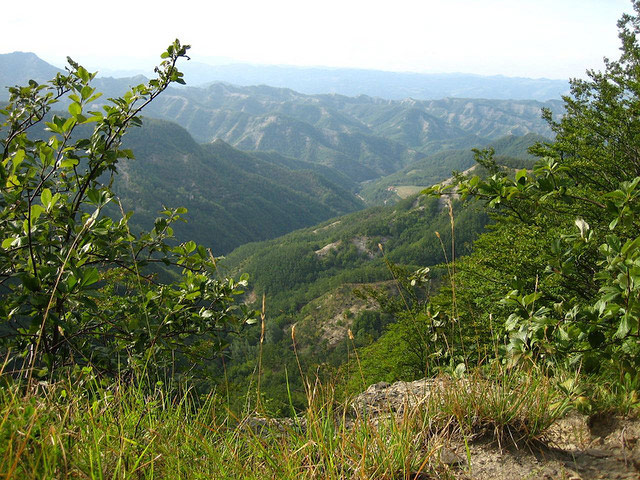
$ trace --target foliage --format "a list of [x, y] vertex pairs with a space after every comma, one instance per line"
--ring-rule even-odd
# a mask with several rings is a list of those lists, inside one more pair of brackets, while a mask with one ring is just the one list
[[[123, 212], [118, 220], [104, 214], [110, 204], [112, 213], [118, 210], [110, 185], [120, 160], [133, 158], [133, 152], [120, 146], [129, 126], [140, 126], [139, 112], [173, 82], [184, 83], [176, 63], [189, 49], [176, 40], [162, 55], [163, 61], [156, 69], [158, 78], [134, 87], [121, 98], [109, 99], [99, 111], [95, 106], [100, 94], [90, 85], [95, 75], [69, 59], [70, 69], [42, 86], [31, 80], [28, 86], [10, 88], [10, 101], [2, 110], [0, 221], [0, 338], [3, 355], [10, 355], [13, 367], [34, 367], [43, 375], [67, 365], [93, 365], [103, 371], [121, 372], [138, 363], [161, 366], [177, 352], [194, 352], [199, 343], [207, 342], [206, 355], [216, 350], [216, 332], [234, 323], [242, 323], [249, 314], [232, 301], [247, 281], [216, 277], [216, 260], [206, 249], [191, 242], [177, 244], [173, 239], [173, 225], [187, 209], [165, 209], [150, 231], [133, 235], [128, 228], [130, 215]], [[175, 282], [168, 284], [158, 283], [146, 267], [150, 264], [176, 266], [180, 272]], [[65, 97], [69, 101], [66, 115], [50, 115], [50, 109]]]
[[[640, 2], [634, 2], [635, 15], [624, 15], [619, 23], [622, 55], [618, 61], [606, 60], [604, 72], [589, 71], [587, 80], [572, 80], [571, 97], [564, 98], [567, 114], [555, 122], [548, 111], [544, 114], [556, 134], [556, 142], [536, 146], [532, 151], [541, 158], [532, 171], [520, 170], [513, 175], [496, 169], [488, 180], [477, 177], [461, 179], [456, 186], [460, 195], [484, 199], [488, 206], [499, 210], [498, 231], [506, 232], [510, 229], [527, 236], [540, 231], [541, 236], [514, 253], [516, 263], [520, 261], [517, 255], [539, 248], [545, 250], [535, 269], [521, 272], [519, 285], [515, 285], [502, 301], [510, 314], [503, 324], [510, 340], [507, 349], [512, 361], [541, 358], [552, 363], [558, 360], [581, 365], [589, 371], [605, 366], [636, 375], [640, 357], [638, 320], [640, 316], [640, 165], [637, 154], [640, 125], [637, 115], [640, 104], [639, 72], [640, 68]], [[498, 258], [493, 244], [475, 251], [474, 257]], [[479, 152], [478, 160], [491, 167], [490, 153]]]

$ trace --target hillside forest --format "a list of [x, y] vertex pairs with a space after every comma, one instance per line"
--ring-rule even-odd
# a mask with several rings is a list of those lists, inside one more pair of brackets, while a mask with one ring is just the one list
[[[66, 70], [46, 70], [53, 78], [9, 87], [0, 115], [0, 472], [6, 478], [112, 478], [170, 478], [172, 469], [189, 478], [237, 478], [238, 473], [221, 472], [227, 450], [206, 451], [222, 434], [239, 466], [258, 456], [246, 477], [307, 478], [412, 478], [432, 460], [423, 451], [403, 467], [365, 463], [351, 469], [349, 461], [311, 452], [287, 475], [265, 457], [294, 455], [284, 445], [241, 430], [249, 418], [306, 419], [297, 453], [313, 443], [334, 452], [336, 412], [371, 385], [423, 379], [504, 384], [506, 409], [518, 412], [512, 419], [497, 414], [481, 426], [497, 433], [499, 443], [510, 436], [538, 442], [555, 419], [571, 412], [592, 415], [637, 415], [640, 384], [640, 118], [640, 3], [633, 2], [635, 14], [624, 14], [619, 23], [620, 57], [570, 83], [570, 92], [559, 101], [448, 98], [424, 100], [300, 93], [284, 88], [215, 83], [187, 88], [181, 68], [190, 47], [175, 40], [162, 55], [156, 77], [130, 87], [131, 79], [103, 79], [70, 59]], [[166, 425], [188, 424], [184, 450], [171, 454], [189, 465], [164, 464], [167, 452], [149, 457], [163, 437], [145, 423], [167, 415]], [[524, 421], [511, 399], [530, 381], [550, 395]], [[477, 425], [461, 420], [482, 415], [450, 413], [451, 429], [475, 439]], [[99, 418], [108, 416], [122, 433], [95, 434]], [[327, 429], [310, 441], [311, 424]], [[238, 444], [251, 445], [248, 458]], [[82, 437], [89, 426], [93, 444]]]

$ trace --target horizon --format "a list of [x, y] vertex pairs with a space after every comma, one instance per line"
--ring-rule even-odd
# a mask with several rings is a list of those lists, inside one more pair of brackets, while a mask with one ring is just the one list
[[[217, 61], [208, 62], [201, 60], [194, 61], [192, 58], [181, 65], [201, 65], [213, 67], [234, 66], [245, 66], [262, 68], [266, 67], [307, 70], [320, 70], [325, 71], [338, 70], [369, 72], [377, 72], [393, 74], [425, 75], [436, 76], [474, 76], [484, 78], [500, 77], [514, 79], [562, 81], [568, 79], [544, 77], [534, 77], [514, 76], [502, 74], [483, 74], [461, 71], [439, 72], [422, 72], [403, 70], [387, 70], [371, 68], [329, 66], [325, 65], [303, 65], [281, 64], [265, 64], [236, 61], [229, 59], [228, 63]], [[146, 69], [108, 68], [102, 69], [95, 65], [88, 66], [79, 62], [91, 71], [97, 71], [99, 77], [109, 77], [111, 72], [120, 73], [129, 72], [130, 75], [117, 76], [113, 78], [121, 78], [125, 76], [143, 75], [149, 78], [153, 77], [153, 67], [159, 63], [155, 58], [149, 57], [145, 59], [152, 66]], [[20, 50], [9, 52], [4, 52], [0, 55], [23, 54], [32, 54], [41, 60], [54, 67], [62, 70], [67, 65], [66, 61], [54, 63], [41, 56], [36, 52]]]
[[[213, 65], [230, 64], [331, 69], [347, 69], [426, 74], [464, 74], [558, 80], [584, 76], [587, 69], [602, 69], [604, 57], [617, 58], [619, 46], [616, 23], [623, 13], [632, 11], [628, 0], [488, 0], [481, 2], [470, 0], [430, 1], [400, 0], [391, 9], [385, 3], [357, 0], [347, 3], [329, 0], [321, 6], [308, 5], [303, 8], [292, 0], [276, 0], [268, 4], [247, 0], [228, 5], [212, 5], [196, 0], [186, 1], [180, 9], [172, 11], [170, 22], [164, 19], [163, 5], [142, 15], [123, 0], [116, 0], [112, 8], [91, 7], [76, 0], [70, 0], [66, 9], [51, 9], [45, 0], [32, 0], [34, 8], [28, 13], [13, 3], [5, 7], [5, 33], [0, 53], [27, 51], [60, 68], [68, 56], [91, 69], [103, 72], [128, 70], [142, 73], [152, 71], [161, 53], [174, 38], [191, 45], [190, 56], [194, 62]], [[61, 36], [50, 35], [51, 25], [58, 26]], [[65, 23], [71, 30], [65, 34]]]

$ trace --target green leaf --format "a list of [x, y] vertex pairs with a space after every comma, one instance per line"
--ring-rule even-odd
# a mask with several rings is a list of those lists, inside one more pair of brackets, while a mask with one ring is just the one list
[[[102, 96], [103, 95], [100, 91], [99, 93], [97, 93], [87, 100], [88, 103], [90, 103], [96, 100]], [[100, 118], [101, 118], [101, 114], [98, 114]]]
[[516, 183], [522, 184], [526, 183], [527, 177], [527, 171], [526, 169], [522, 169], [518, 171], [517, 170], [515, 177]]
[[7, 237], [9, 238], [5, 238], [2, 242], [2, 247], [3, 249], [7, 249], [10, 248], [17, 239], [17, 237]]
[[622, 255], [627, 255], [631, 254], [635, 251], [640, 247], [640, 237], [636, 237], [635, 239], [629, 240], [625, 243], [621, 250]]
[[25, 157], [25, 152], [23, 149], [19, 149], [11, 158], [12, 166], [12, 172], [15, 172], [20, 164], [22, 163]]
[[[71, 118], [67, 119], [61, 129], [65, 132], [69, 132], [73, 127], [76, 123], [77, 119], [73, 117], [69, 117]], [[78, 120], [83, 121], [78, 118], [82, 116], [81, 115], [77, 115], [78, 119]]]
[[45, 122], [45, 126], [46, 125], [48, 130], [53, 132], [62, 134], [63, 132], [61, 128], [61, 126], [59, 126], [53, 122]]
[[186, 253], [189, 254], [193, 252], [196, 248], [196, 244], [194, 241], [190, 241], [184, 244], [185, 250]]
[[93, 267], [92, 268], [88, 268], [83, 271], [81, 286], [84, 287], [91, 285], [95, 283], [99, 280], [99, 274], [97, 268]]
[[628, 312], [623, 315], [618, 328], [613, 337], [621, 339], [627, 336], [627, 334], [631, 331], [632, 325], [632, 319]]
[[87, 196], [90, 202], [95, 205], [99, 205], [101, 202], [101, 196], [99, 191], [95, 189], [88, 189], [87, 192]]
[[619, 221], [619, 217], [616, 217], [611, 221], [609, 225], [609, 229], [612, 230], [616, 227]]
[[36, 292], [40, 290], [40, 283], [38, 279], [32, 275], [30, 274], [24, 274], [21, 278], [22, 282], [26, 289], [27, 289], [33, 292]]
[[89, 98], [93, 93], [95, 89], [89, 86], [90, 85], [85, 85], [81, 90], [81, 95], [83, 100], [85, 100]]
[[50, 209], [52, 200], [52, 195], [50, 189], [46, 188], [42, 190], [41, 195], [41, 200], [42, 204], [47, 210], [48, 211]]
[[33, 204], [31, 207], [30, 212], [31, 221], [32, 223], [36, 221], [44, 211], [44, 207], [41, 205], [37, 204]]
[[72, 168], [77, 165], [78, 165], [79, 161], [76, 159], [68, 158], [64, 158], [60, 163], [60, 167], [63, 168]]

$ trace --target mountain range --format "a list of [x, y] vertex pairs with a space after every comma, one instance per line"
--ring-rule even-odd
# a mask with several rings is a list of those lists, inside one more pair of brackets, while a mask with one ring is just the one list
[[[290, 89], [307, 94], [318, 94], [333, 93], [348, 96], [364, 95], [393, 100], [412, 98], [424, 100], [452, 97], [515, 100], [532, 99], [542, 101], [559, 98], [569, 92], [568, 82], [564, 80], [537, 78], [509, 77], [498, 75], [488, 76], [460, 73], [416, 73], [344, 68], [280, 66], [233, 63], [211, 65], [200, 61], [190, 61], [181, 66], [188, 84], [198, 86], [221, 82], [244, 86], [263, 85]], [[14, 52], [9, 54], [0, 54], [0, 86], [24, 83], [26, 77], [16, 78], [10, 73], [18, 63], [31, 62], [32, 71], [29, 77], [41, 82], [51, 78], [50, 72], [59, 69], [48, 64], [31, 52]], [[133, 70], [109, 70], [109, 76], [132, 77]], [[141, 68], [137, 75], [153, 75]]]
[[[204, 87], [169, 88], [144, 110], [147, 117], [144, 129], [130, 132], [126, 140], [136, 153], [138, 160], [120, 165], [121, 175], [115, 185], [125, 204], [137, 211], [138, 222], [149, 225], [163, 204], [188, 207], [190, 222], [177, 231], [215, 249], [216, 253], [226, 253], [243, 243], [267, 239], [364, 207], [363, 200], [375, 204], [399, 199], [392, 187], [415, 186], [402, 192], [401, 198], [449, 175], [451, 169], [464, 169], [474, 161], [469, 148], [485, 146], [504, 136], [540, 135], [551, 136], [552, 132], [540, 116], [541, 107], [561, 114], [560, 102], [519, 101], [448, 98], [437, 100], [391, 100], [363, 95], [355, 97], [334, 94], [308, 95], [290, 89], [265, 86], [237, 86], [224, 83], [214, 83]], [[43, 82], [60, 71], [32, 54], [18, 53], [0, 55], [1, 84], [25, 83], [30, 78]], [[104, 94], [99, 101], [120, 95], [130, 86], [145, 82], [145, 77], [97, 78], [94, 84]]]
[[546, 136], [553, 134], [540, 114], [543, 107], [557, 114], [561, 112], [560, 102], [488, 100], [450, 98], [439, 100], [421, 101], [409, 99], [401, 101], [386, 100], [364, 96], [352, 97], [337, 95], [305, 95], [290, 90], [264, 86], [242, 87], [216, 83], [206, 88], [168, 89], [147, 111], [148, 115], [172, 120], [184, 127], [200, 142], [210, 142], [218, 138], [242, 150], [261, 151], [270, 150], [306, 161], [334, 167], [358, 183], [390, 174], [427, 155], [451, 148], [469, 148], [506, 135], [523, 135], [532, 132]]
[[[442, 150], [473, 147], [506, 135], [524, 135], [531, 132], [547, 136], [553, 135], [547, 124], [540, 118], [540, 109], [545, 107], [557, 114], [561, 112], [560, 101], [541, 102], [529, 100], [516, 101], [451, 98], [436, 100], [389, 100], [367, 96], [349, 97], [335, 94], [307, 95], [289, 89], [260, 86], [243, 87], [215, 82], [207, 87], [169, 88], [146, 109], [146, 115], [175, 122], [183, 127], [200, 143], [208, 143], [220, 139], [237, 148], [247, 151], [273, 151], [289, 157], [335, 168], [355, 182], [369, 181], [396, 172], [411, 163]], [[22, 80], [31, 74], [40, 82], [56, 70], [32, 54], [16, 53], [0, 55], [0, 65], [4, 84]], [[130, 86], [144, 82], [144, 77], [121, 78], [97, 78], [94, 85], [105, 94], [100, 101], [120, 95]]]

